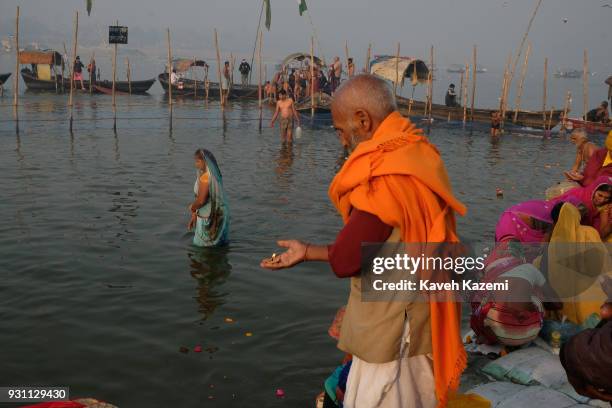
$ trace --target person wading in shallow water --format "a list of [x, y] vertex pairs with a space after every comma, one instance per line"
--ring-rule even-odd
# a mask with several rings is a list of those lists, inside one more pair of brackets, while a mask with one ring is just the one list
[[460, 338], [460, 309], [447, 292], [443, 302], [361, 302], [361, 243], [408, 242], [457, 242], [454, 213], [464, 214], [466, 209], [453, 195], [445, 167], [437, 150], [416, 126], [398, 112], [392, 91], [385, 81], [372, 75], [362, 74], [345, 81], [335, 94], [332, 105], [332, 118], [341, 143], [351, 154], [329, 187], [329, 195], [345, 224], [332, 245], [317, 245], [296, 240], [279, 241], [278, 245], [287, 249], [283, 254], [261, 261], [261, 266], [270, 269], [289, 268], [306, 261], [326, 261], [339, 278], [351, 278], [351, 291], [340, 331], [338, 347], [353, 356], [344, 396], [344, 407], [425, 407], [446, 406], [450, 393], [457, 389], [461, 374], [466, 365], [466, 354]]
[[270, 127], [274, 127], [274, 124], [279, 114], [281, 117], [280, 121], [281, 135], [281, 140], [291, 142], [293, 134], [293, 124], [294, 118], [300, 126], [300, 119], [295, 107], [293, 100], [289, 97], [284, 89], [279, 90], [279, 99], [276, 104], [276, 109], [270, 123]]
[[224, 245], [228, 242], [228, 234], [230, 218], [230, 213], [223, 187], [222, 176], [214, 155], [206, 149], [198, 149], [194, 155], [195, 166], [197, 170], [197, 177], [194, 186], [195, 199], [190, 205], [191, 218], [187, 230], [195, 229], [193, 244], [200, 247], [208, 247]]

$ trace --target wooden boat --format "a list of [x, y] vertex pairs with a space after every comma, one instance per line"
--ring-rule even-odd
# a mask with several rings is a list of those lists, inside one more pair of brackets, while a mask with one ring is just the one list
[[[514, 116], [514, 110], [505, 112], [505, 124], [523, 127], [540, 128], [544, 128], [544, 113], [541, 111], [519, 111], [518, 117], [516, 123], [513, 122]], [[463, 121], [463, 107], [448, 107], [444, 105], [432, 104], [432, 118], [439, 120], [454, 121]], [[413, 117], [425, 116], [425, 102], [413, 100], [411, 107], [409, 98], [397, 96], [398, 107], [403, 114]], [[499, 109], [474, 109], [474, 121], [489, 124], [491, 121], [491, 114]], [[563, 110], [557, 110], [553, 112], [551, 123], [551, 128], [556, 126], [560, 121], [563, 114]], [[546, 112], [546, 124], [548, 124], [550, 112]], [[467, 115], [469, 121], [471, 111], [468, 107]]]
[[[105, 84], [97, 83], [93, 85], [93, 88], [96, 93], [100, 93], [110, 95], [112, 95], [112, 81], [109, 85]], [[116, 87], [115, 91], [115, 95], [130, 95], [129, 92], [118, 91]]]
[[400, 81], [397, 85], [401, 87], [404, 83], [404, 79], [408, 78], [415, 87], [418, 83], [427, 83], [430, 73], [427, 64], [422, 60], [406, 56], [400, 56], [399, 59], [395, 56], [383, 55], [375, 56], [370, 63], [370, 73], [394, 83]]
[[[424, 61], [410, 57], [378, 56], [371, 63], [370, 72], [393, 83], [398, 82], [397, 86], [402, 86], [405, 78], [408, 78], [413, 86], [428, 83], [431, 76], [427, 65]], [[544, 128], [544, 120], [546, 116], [546, 125], [550, 122], [551, 128], [557, 125], [560, 121], [563, 111], [557, 110], [552, 112], [552, 119], [550, 119], [550, 112], [534, 111], [519, 111], [517, 121], [514, 123], [514, 111], [506, 111], [504, 121], [506, 125], [514, 125], [523, 127]], [[444, 105], [432, 104], [431, 115], [433, 119], [449, 121], [463, 121], [463, 107], [448, 107]], [[403, 97], [397, 96], [398, 107], [403, 114], [414, 117], [425, 116], [425, 102], [413, 101]], [[499, 109], [474, 109], [474, 121], [490, 124], [492, 113]], [[468, 120], [471, 120], [471, 110], [468, 108]]]
[[[569, 118], [565, 121], [571, 123], [574, 129], [585, 129], [589, 133], [599, 133], [608, 134], [612, 129], [612, 122], [607, 124], [599, 122], [592, 122], [583, 120], [578, 118], [573, 119]], [[566, 128], [568, 127], [566, 123]]]
[[[58, 75], [49, 80], [37, 78], [30, 69], [25, 68], [21, 70], [21, 74], [28, 90], [42, 91], [65, 92], [70, 90], [70, 79]], [[147, 93], [154, 83], [156, 79], [148, 79], [150, 80], [131, 81], [131, 88], [132, 94], [143, 94]], [[115, 88], [117, 92], [122, 93], [129, 94], [130, 88], [130, 84], [126, 81], [116, 81]], [[107, 88], [112, 89], [112, 81], [105, 80], [94, 82], [101, 88]], [[83, 84], [86, 90], [89, 91], [89, 81], [84, 79]], [[74, 83], [75, 89], [80, 90], [80, 80]], [[98, 87], [94, 86], [93, 93], [107, 93], [98, 90]]]
[[[176, 72], [180, 77], [176, 84], [172, 84], [172, 96], [187, 96], [201, 98], [205, 98], [207, 94], [209, 99], [219, 99], [220, 95], [219, 90], [219, 83], [208, 81], [208, 94], [207, 91], [207, 82], [209, 67], [207, 63], [203, 60], [181, 58], [177, 58], [172, 61], [172, 70]], [[237, 99], [239, 98], [258, 99], [258, 85], [244, 85], [234, 83], [227, 89], [223, 89], [227, 99]], [[168, 93], [168, 74], [166, 65], [165, 72], [158, 75], [158, 79], [165, 93]], [[198, 76], [198, 71], [202, 71], [199, 75]]]
[[[202, 98], [206, 97], [206, 82], [203, 80], [198, 80], [186, 78], [181, 78], [177, 83], [172, 85], [172, 96], [188, 96]], [[226, 96], [229, 91], [229, 99], [258, 99], [258, 85], [250, 85], [232, 84], [229, 90], [224, 89]], [[208, 82], [208, 98], [213, 99], [219, 99], [219, 86], [218, 82]], [[168, 73], [163, 73], [158, 76], [159, 83], [167, 94], [168, 92]]]
[[6, 73], [4, 74], [0, 74], [0, 85], [3, 85], [7, 81], [11, 74], [12, 73]]
[[[65, 68], [62, 56], [57, 51], [49, 50], [33, 50], [19, 52], [19, 63], [31, 66], [21, 70], [21, 74], [28, 90], [43, 91], [64, 92], [70, 89], [70, 78], [64, 77]], [[155, 81], [154, 79], [139, 81], [131, 81], [131, 87], [132, 93], [139, 94], [146, 93], [151, 87]], [[117, 81], [115, 87], [117, 91], [129, 93], [130, 88], [130, 84], [126, 81]], [[97, 81], [96, 83], [101, 86], [107, 88], [112, 87], [112, 81]], [[89, 81], [84, 79], [83, 85], [89, 91]], [[80, 80], [74, 87], [80, 88]], [[61, 71], [58, 72], [57, 66], [61, 66]]]
[[581, 78], [583, 75], [583, 70], [568, 69], [566, 70], [561, 69], [557, 69], [553, 74], [555, 78], [574, 79]]
[[[465, 66], [463, 65], [457, 64], [453, 64], [448, 67], [447, 68], [447, 72], [450, 73], [465, 73]], [[480, 66], [477, 66], [477, 68], [476, 72], [479, 73], [486, 73], [488, 72], [487, 68], [484, 68]]]
[[[319, 92], [321, 93], [315, 94], [314, 113], [331, 113], [331, 105], [332, 97], [325, 93]], [[311, 97], [307, 97], [295, 103], [295, 107], [297, 112], [304, 114], [310, 114], [312, 111]]]

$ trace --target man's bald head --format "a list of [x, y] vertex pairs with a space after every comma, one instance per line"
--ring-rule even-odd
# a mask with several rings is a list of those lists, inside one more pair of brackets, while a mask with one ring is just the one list
[[391, 89], [386, 81], [376, 76], [369, 74], [361, 74], [352, 77], [341, 85], [334, 94], [332, 105], [333, 110], [337, 109], [345, 112], [349, 114], [359, 109], [363, 109], [371, 115], [373, 120], [381, 122], [391, 113], [398, 109]]
[[344, 146], [353, 150], [360, 142], [371, 138], [379, 126], [389, 114], [397, 110], [395, 98], [389, 85], [382, 79], [370, 74], [362, 74], [352, 77], [341, 85], [334, 94], [331, 107], [334, 125]]

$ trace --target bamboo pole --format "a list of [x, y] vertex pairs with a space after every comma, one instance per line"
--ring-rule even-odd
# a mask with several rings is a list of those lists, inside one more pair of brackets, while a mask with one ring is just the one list
[[429, 70], [427, 77], [427, 85], [425, 102], [424, 107], [423, 116], [427, 116], [428, 112], [430, 95], [429, 94], [430, 90], [429, 83], [432, 79], [433, 74], [431, 70]]
[[501, 106], [500, 110], [501, 116], [501, 124], [502, 130], [504, 125], [506, 116], [507, 99], [508, 91], [510, 86], [510, 82], [512, 58], [512, 54], [510, 51], [508, 58], [505, 71], [505, 75], [503, 83], [502, 91]]
[[55, 65], [52, 65], [53, 74], [54, 78], [54, 82], [56, 94], [60, 93], [59, 92], [59, 88], [57, 74], [56, 70]]
[[315, 82], [314, 73], [314, 39], [315, 38], [311, 37], [311, 47], [310, 60], [311, 58], [310, 64], [311, 76], [310, 85], [311, 113], [311, 117], [314, 117], [315, 108], [314, 101], [315, 96], [314, 93], [314, 80]]
[[16, 120], [18, 116], [19, 90], [19, 68], [20, 64], [19, 59], [20, 55], [19, 36], [20, 7], [18, 5], [16, 9], [15, 36], [16, 58], [15, 64], [14, 85], [14, 94], [13, 96], [14, 114]]
[[588, 88], [588, 78], [589, 72], [588, 50], [586, 49], [584, 50], [583, 73], [583, 118], [585, 121], [587, 116], [588, 110], [589, 97]]
[[[71, 64], [73, 68], [76, 61], [77, 46], [78, 36], [78, 11], [76, 11], [74, 21], [74, 33], [73, 40], [72, 59]], [[69, 125], [71, 132], [73, 127], [73, 103], [74, 81], [74, 73], [71, 69], [70, 88], [69, 102], [70, 110], [70, 123]]]
[[477, 47], [478, 46], [474, 45], [473, 50], [473, 59], [472, 80], [472, 84], [471, 107], [471, 111], [470, 116], [472, 123], [474, 119], [474, 111], [476, 94], [477, 74]]
[[512, 78], [511, 68], [512, 58], [512, 53], [509, 54], [508, 63], [508, 76], [504, 93], [504, 100], [503, 109], [504, 117], [507, 110], [508, 104], [508, 95], [509, 95]]
[[[64, 92], [65, 92], [64, 77], [64, 61], [62, 57], [62, 87]], [[67, 50], [65, 42], [63, 42], [63, 45], [64, 55], [66, 55], [66, 62], [70, 62], [68, 61], [69, 57], [69, 54]], [[72, 68], [69, 63], [68, 70], [69, 80], [69, 84], [71, 83], [70, 80], [72, 76]]]
[[394, 85], [394, 96], [397, 96], [397, 88], [399, 81], [399, 68], [400, 48], [400, 44], [398, 41], [397, 46], [396, 56], [395, 67], [396, 75]]
[[543, 0], [536, 0], [538, 1], [533, 11], [529, 21], [528, 26], [523, 36], [516, 56], [514, 62], [510, 77], [510, 82], [509, 86], [511, 86], [516, 69], [523, 49], [534, 21]]
[[229, 99], [231, 90], [233, 87], [234, 61], [235, 63], [233, 53], [230, 53], [230, 60], [229, 58], [230, 66], [230, 73], [228, 82], [228, 88], [226, 92], [226, 97], [223, 99], [225, 100]]
[[171, 41], [170, 30], [171, 29], [167, 28], [167, 44], [168, 48], [167, 57], [168, 82], [168, 93], [169, 115], [169, 124], [170, 130], [172, 130], [173, 120], [173, 110], [172, 87], [172, 80], [171, 82], [172, 74], [172, 58]]
[[469, 62], [466, 61], [465, 68], [465, 76], [466, 76], [464, 85], [463, 96], [462, 104], [463, 106], [463, 124], [465, 124], [467, 119], [467, 115], [468, 93], [468, 86], [470, 79], [470, 71]]
[[169, 104], [171, 107], [173, 103], [172, 96], [172, 85], [171, 81], [172, 71], [172, 60], [171, 41], [170, 30], [171, 29], [167, 28], [167, 44], [168, 48], [167, 57], [168, 82], [168, 88]]
[[[65, 93], [65, 63], [64, 58], [62, 55], [61, 68], [62, 80], [61, 85], [62, 93]], [[63, 44], [64, 56], [65, 54], [67, 59], [68, 57], [68, 55], [65, 42], [63, 42]]]
[[[95, 73], [90, 70], [89, 73], [89, 91], [90, 95], [93, 94], [93, 81], [94, 83], [92, 76], [95, 76]], [[95, 50], [90, 56], [89, 67], [92, 68], [93, 68], [93, 62], [95, 58]], [[56, 93], [57, 91], [57, 80], [56, 82]]]
[[562, 128], [565, 129], [567, 117], [569, 111], [571, 100], [571, 93], [572, 92], [568, 91], [566, 96], [566, 100], [565, 100], [563, 113], [562, 124]]
[[[117, 58], [117, 54], [118, 46], [115, 42], [114, 47], [112, 65], [112, 103], [114, 116], [116, 116], [116, 74]], [[116, 21], [114, 25], [118, 26], [118, 21]]]
[[224, 96], [222, 80], [220, 51], [219, 50], [218, 37], [217, 30], [215, 27], [214, 31], [215, 45], [216, 51], [218, 80], [221, 109], [223, 112], [224, 108]]
[[523, 88], [526, 77], [529, 59], [531, 51], [531, 43], [529, 43], [526, 52], [524, 62], [522, 68], [520, 81], [518, 86], [516, 98], [515, 103], [515, 110], [514, 115], [513, 122], [516, 123], [518, 116], [521, 104], [521, 100], [523, 93]]
[[204, 84], [205, 92], [205, 107], [209, 106], [208, 105], [208, 103], [209, 93], [210, 83], [208, 77], [209, 67], [206, 63], [205, 70]]
[[506, 87], [508, 78], [508, 73], [509, 67], [507, 62], [504, 68], [500, 98], [498, 111], [500, 115], [500, 128], [503, 132], [503, 127], [504, 119], [503, 115], [504, 97]]
[[258, 51], [257, 57], [258, 71], [258, 93], [259, 115], [259, 130], [261, 131], [262, 127], [263, 115], [262, 92], [262, 34], [261, 29], [258, 34], [259, 38]]
[[552, 127], [552, 120], [554, 112], [554, 106], [551, 106], [550, 114], [548, 120], [547, 129], [550, 131]]
[[[116, 79], [117, 57], [118, 46], [115, 42], [113, 50], [112, 69], [112, 98], [113, 120], [113, 129], [116, 133]], [[117, 26], [120, 24], [116, 20], [115, 25]]]
[[503, 108], [503, 99], [505, 91], [506, 84], [508, 73], [508, 68], [507, 63], [504, 68], [504, 70], [502, 80], [501, 91], [500, 89], [499, 105], [498, 109], [500, 114]]
[[127, 69], [127, 79], [128, 83], [129, 95], [133, 94], [132, 93], [131, 78], [131, 68], [130, 64], [129, 57], [126, 57]]
[[371, 50], [372, 47], [371, 42], [368, 46], [368, 48], [366, 56], [365, 69], [366, 73], [370, 73], [370, 68]]
[[[264, 64], [263, 67], [263, 74], [264, 82], [267, 82], [267, 64]], [[266, 100], [268, 103], [272, 102], [268, 99], [268, 95], [266, 93]], [[305, 93], [306, 91], [304, 88], [303, 92]]]
[[543, 94], [542, 107], [544, 123], [543, 124], [544, 129], [546, 129], [546, 109], [547, 103], [548, 83], [548, 59], [549, 58], [545, 57], [544, 64], [544, 69], [543, 90]]
[[194, 67], [196, 67], [196, 58], [194, 55], [193, 60], [193, 64], [191, 70], [193, 74], [194, 84], [194, 100], [197, 100], [197, 84], [198, 86], [197, 79], [197, 72], [194, 71]]
[[428, 111], [428, 118], [431, 122], [432, 113], [433, 95], [433, 84], [434, 66], [435, 68], [434, 61], [434, 46], [432, 45], [430, 49], [430, 58], [431, 68], [430, 72], [429, 89]]
[[412, 88], [411, 96], [410, 98], [408, 108], [408, 115], [410, 115], [412, 111], [412, 107], [414, 102], [414, 95], [416, 87], [415, 83], [414, 85], [413, 83]]
[[461, 72], [460, 80], [459, 97], [459, 101], [463, 101], [463, 91], [465, 76], [466, 71], [464, 70], [465, 71]]
[[350, 78], [349, 63], [349, 55], [348, 40], [346, 40], [345, 43], [345, 48], [346, 66], [347, 78]]

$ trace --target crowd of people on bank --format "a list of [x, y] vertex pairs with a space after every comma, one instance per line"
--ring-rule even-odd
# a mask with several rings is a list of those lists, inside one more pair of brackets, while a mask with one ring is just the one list
[[293, 63], [291, 66], [281, 65], [280, 69], [274, 74], [272, 80], [265, 83], [265, 96], [272, 104], [276, 101], [281, 90], [284, 90], [287, 96], [297, 102], [309, 98], [313, 94], [324, 93], [331, 96], [339, 86], [344, 77], [349, 78], [355, 74], [355, 65], [352, 58], [348, 58], [346, 70], [343, 70], [343, 64], [336, 55], [326, 71], [324, 66], [315, 62], [312, 67], [309, 59], [305, 59], [298, 64]]

